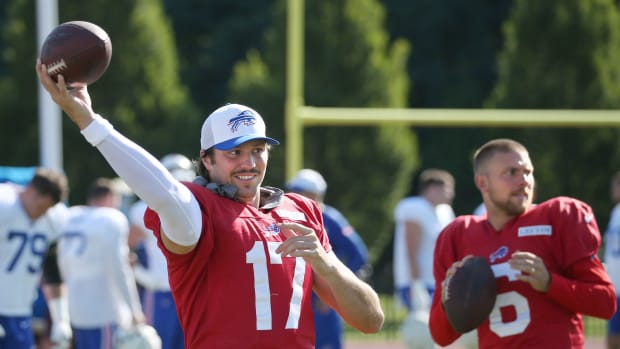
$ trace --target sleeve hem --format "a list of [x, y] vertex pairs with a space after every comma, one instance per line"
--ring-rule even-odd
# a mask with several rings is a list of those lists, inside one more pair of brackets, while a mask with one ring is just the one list
[[96, 147], [110, 134], [113, 129], [113, 127], [110, 122], [98, 115], [96, 115], [95, 119], [85, 128], [81, 132], [84, 137], [92, 146]]

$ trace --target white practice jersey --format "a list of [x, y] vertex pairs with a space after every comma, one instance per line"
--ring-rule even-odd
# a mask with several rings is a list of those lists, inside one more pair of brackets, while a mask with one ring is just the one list
[[146, 202], [138, 201], [130, 208], [129, 216], [131, 223], [141, 228], [145, 234], [144, 245], [148, 261], [148, 265], [146, 268], [150, 282], [143, 285], [145, 287], [153, 291], [170, 291], [170, 287], [168, 277], [167, 262], [163, 253], [157, 245], [157, 240], [152, 231], [146, 228], [144, 224], [144, 214], [147, 208]]
[[610, 218], [605, 235], [605, 242], [604, 259], [607, 273], [608, 273], [616, 289], [616, 293], [620, 295], [620, 204], [617, 204], [613, 209], [611, 213]]
[[71, 322], [73, 326], [80, 328], [95, 328], [110, 324], [129, 326], [132, 320], [132, 313], [140, 312], [139, 296], [129, 261], [129, 250], [128, 243], [129, 223], [124, 214], [117, 209], [102, 207], [75, 206], [70, 208], [70, 217], [58, 246], [58, 263], [67, 289]]
[[18, 195], [23, 189], [23, 187], [7, 183], [0, 183], [0, 315], [7, 316], [32, 316], [32, 305], [35, 298], [42, 271], [42, 263], [51, 242], [58, 238], [67, 215], [67, 207], [61, 203], [51, 208], [42, 216], [33, 222], [25, 212]]
[[425, 283], [427, 287], [434, 288], [433, 265], [433, 256], [436, 240], [441, 230], [455, 218], [454, 212], [451, 206], [446, 204], [442, 204], [435, 207], [426, 199], [420, 196], [416, 196], [403, 199], [397, 205], [394, 211], [395, 227], [393, 264], [394, 279], [395, 287], [400, 288], [409, 286], [412, 281], [407, 249], [407, 245], [405, 235], [405, 221], [415, 221], [422, 227], [422, 238], [417, 262], [420, 268], [420, 277]]

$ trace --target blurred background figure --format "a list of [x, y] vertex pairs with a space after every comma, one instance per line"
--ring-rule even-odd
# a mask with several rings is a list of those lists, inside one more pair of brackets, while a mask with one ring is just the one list
[[486, 207], [483, 202], [482, 202], [475, 208], [472, 214], [478, 216], [484, 216], [486, 213]]
[[451, 206], [455, 193], [455, 182], [453, 177], [449, 172], [439, 169], [426, 169], [419, 174], [417, 187], [413, 184], [411, 194], [400, 201], [394, 209], [395, 226], [393, 270], [397, 305], [406, 308], [409, 314], [401, 326], [401, 336], [409, 348], [433, 348], [433, 343], [428, 326], [428, 321], [431, 301], [435, 283], [433, 275], [433, 254], [437, 237], [443, 228], [456, 217]]
[[129, 223], [124, 213], [119, 210], [121, 202], [121, 193], [112, 180], [105, 178], [98, 178], [91, 185], [87, 194], [86, 205], [74, 206], [70, 208], [68, 224], [63, 228], [63, 234], [58, 245], [58, 263], [67, 288], [69, 309], [74, 336], [75, 349], [107, 349], [112, 341], [117, 330], [134, 327], [145, 322], [129, 258], [129, 248], [127, 242], [129, 231]]
[[[605, 240], [604, 259], [607, 271], [614, 285], [616, 292], [616, 296], [620, 298], [620, 170], [613, 175], [610, 185], [610, 197], [614, 206], [611, 212], [610, 217], [605, 234]], [[609, 320], [607, 326], [607, 333], [606, 340], [608, 349], [620, 349], [620, 312], [617, 311], [611, 320]]]
[[[45, 318], [48, 304], [52, 321], [50, 338], [61, 348], [66, 348], [70, 344], [71, 333], [62, 284], [58, 274], [46, 275], [43, 288], [47, 302], [43, 299], [40, 285], [43, 271], [57, 268], [45, 266], [49, 263], [55, 265], [56, 261], [46, 257], [60, 235], [67, 216], [67, 209], [64, 203], [68, 195], [68, 180], [64, 174], [47, 168], [26, 169], [4, 168], [3, 180], [14, 180], [23, 184], [7, 183], [0, 184], [0, 342], [0, 348], [31, 349], [36, 345], [33, 330], [39, 336], [46, 337], [47, 328], [32, 327], [33, 310], [41, 314], [37, 315]], [[33, 306], [36, 296], [40, 296], [37, 304]], [[47, 338], [40, 338], [45, 343]]]
[[[366, 280], [370, 277], [371, 270], [368, 260], [368, 251], [364, 242], [340, 211], [335, 208], [324, 203], [327, 187], [327, 183], [320, 173], [311, 169], [301, 169], [285, 186], [287, 190], [303, 195], [317, 202], [321, 208], [325, 227], [332, 247], [337, 257], [360, 278]], [[316, 332], [316, 349], [343, 349], [343, 322], [338, 314], [313, 294], [313, 304]]]
[[[131, 234], [130, 243], [138, 256], [139, 263], [134, 268], [136, 279], [142, 290], [142, 303], [147, 322], [155, 328], [162, 340], [162, 349], [184, 349], [184, 338], [168, 280], [167, 262], [163, 254], [157, 245], [157, 241], [152, 232], [145, 227], [143, 217], [148, 205], [140, 200], [133, 204], [129, 212], [131, 227]], [[180, 154], [168, 154], [160, 160], [163, 165], [178, 181], [192, 181], [196, 175], [193, 164], [189, 158]]]

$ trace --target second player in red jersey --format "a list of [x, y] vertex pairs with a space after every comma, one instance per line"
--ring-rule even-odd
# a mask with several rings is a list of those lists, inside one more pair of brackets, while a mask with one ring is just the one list
[[[534, 187], [533, 168], [527, 150], [520, 144], [512, 140], [498, 139], [487, 143], [477, 151], [474, 160], [476, 184], [482, 193], [488, 216], [461, 216], [445, 228], [438, 238], [434, 259], [434, 272], [439, 290], [447, 276], [454, 272], [460, 260], [469, 255], [483, 256], [489, 260], [496, 278], [497, 298], [489, 318], [478, 327], [479, 348], [584, 348], [583, 314], [603, 318], [610, 318], [617, 307], [614, 288], [597, 255], [601, 242], [601, 236], [592, 209], [586, 204], [573, 198], [558, 197], [536, 205], [531, 204]], [[442, 292], [435, 292], [430, 319], [431, 332], [435, 341], [442, 346], [451, 343], [461, 335], [450, 326], [442, 306]]]

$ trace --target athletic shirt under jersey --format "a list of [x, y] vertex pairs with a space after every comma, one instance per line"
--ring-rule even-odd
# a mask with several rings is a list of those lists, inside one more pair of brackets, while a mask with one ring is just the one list
[[226, 349], [231, 348], [314, 348], [315, 338], [314, 320], [311, 301], [313, 280], [312, 270], [302, 258], [284, 257], [276, 253], [276, 249], [286, 238], [275, 224], [283, 222], [296, 222], [313, 229], [326, 250], [331, 251], [327, 235], [322, 226], [321, 210], [315, 202], [296, 194], [284, 194], [280, 205], [271, 209], [261, 209], [216, 195], [204, 187], [190, 183], [185, 183], [199, 201], [202, 213], [202, 232], [194, 251], [184, 255], [171, 254], [161, 245], [160, 226], [157, 214], [149, 208], [145, 215], [145, 225], [154, 231], [167, 258], [170, 283], [188, 348]]
[[33, 221], [27, 215], [19, 198], [19, 193], [24, 189], [13, 184], [3, 183], [0, 187], [0, 316], [31, 316], [33, 303], [42, 272], [42, 262], [47, 252], [49, 244], [58, 238], [67, 215], [67, 207], [61, 203], [49, 209], [44, 215]]

